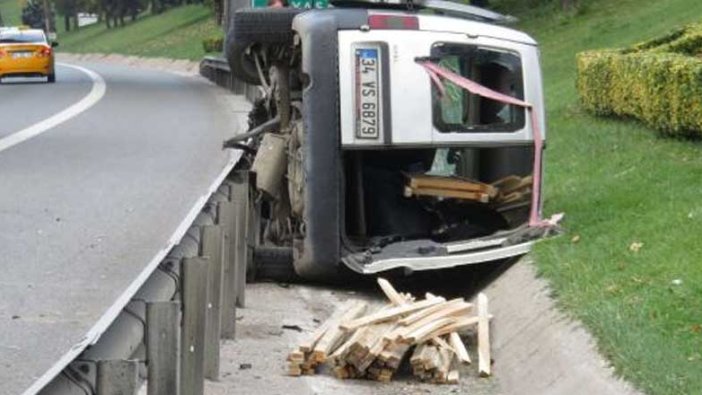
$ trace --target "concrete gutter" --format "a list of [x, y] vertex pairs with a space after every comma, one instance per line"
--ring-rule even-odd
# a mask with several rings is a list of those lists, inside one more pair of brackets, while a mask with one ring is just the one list
[[549, 286], [545, 280], [537, 277], [533, 263], [527, 258], [513, 265], [483, 291], [490, 297], [490, 311], [495, 316], [492, 326], [492, 340], [495, 377], [499, 380], [500, 393], [507, 395], [525, 395], [529, 394], [548, 395], [586, 395], [597, 394], [640, 395], [632, 386], [613, 375], [613, 370], [598, 353], [593, 338], [579, 323], [574, 321], [558, 310], [549, 295]]

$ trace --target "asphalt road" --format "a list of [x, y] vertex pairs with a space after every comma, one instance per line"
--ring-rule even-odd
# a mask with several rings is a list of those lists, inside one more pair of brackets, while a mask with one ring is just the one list
[[97, 79], [84, 71], [63, 66], [58, 67], [56, 85], [26, 82], [0, 84], [0, 290], [0, 394], [21, 394], [52, 370], [62, 357], [94, 340], [96, 322], [105, 320], [115, 301], [124, 294], [150, 261], [168, 244], [170, 237], [200, 197], [232, 161], [230, 153], [221, 150], [221, 141], [235, 133], [236, 119], [223, 91], [199, 78], [133, 69], [124, 66], [87, 64], [83, 66], [98, 74]]

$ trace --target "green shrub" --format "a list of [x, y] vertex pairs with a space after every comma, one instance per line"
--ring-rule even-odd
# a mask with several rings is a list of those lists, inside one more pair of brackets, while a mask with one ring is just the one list
[[223, 52], [223, 37], [210, 37], [203, 40], [202, 45], [203, 43], [203, 48], [206, 53], [212, 53], [217, 52], [219, 53]]
[[636, 118], [667, 135], [702, 137], [702, 60], [699, 56], [702, 51], [702, 25], [695, 25], [677, 30], [665, 36], [639, 44], [627, 49], [582, 52], [577, 57], [578, 78], [577, 86], [583, 108], [599, 115], [612, 115]]

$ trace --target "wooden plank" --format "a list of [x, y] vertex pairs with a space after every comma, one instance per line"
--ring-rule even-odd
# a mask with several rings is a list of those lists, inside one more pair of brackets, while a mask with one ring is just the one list
[[441, 359], [441, 363], [437, 370], [437, 379], [439, 383], [446, 383], [447, 379], [450, 369], [453, 357], [452, 353], [446, 349], [439, 348], [439, 354]]
[[424, 326], [419, 327], [409, 332], [400, 335], [399, 341], [405, 343], [420, 343], [419, 339], [423, 339], [427, 338], [429, 334], [431, 334], [448, 325], [452, 324], [456, 322], [456, 318], [452, 317], [439, 318], [440, 319], [427, 322]]
[[398, 293], [389, 281], [383, 278], [378, 278], [377, 282], [381, 289], [385, 294], [388, 299], [395, 305], [399, 306], [407, 303], [407, 298], [403, 297], [402, 295]]
[[468, 318], [463, 318], [451, 324], [445, 326], [431, 333], [424, 337], [419, 339], [415, 339], [414, 343], [420, 343], [428, 340], [434, 337], [447, 335], [452, 332], [459, 332], [470, 328], [478, 324], [479, 318], [477, 317], [470, 317]]
[[496, 188], [491, 185], [456, 177], [450, 177], [423, 175], [410, 176], [409, 186], [413, 189], [424, 188], [443, 189], [465, 191], [485, 193], [489, 195], [494, 196], [497, 192]]
[[456, 369], [452, 369], [449, 373], [447, 379], [447, 383], [450, 384], [458, 384], [459, 382], [459, 371]]
[[523, 178], [515, 175], [509, 175], [491, 183], [492, 186], [499, 189], [509, 189], [520, 183]]
[[489, 330], [489, 328], [488, 297], [483, 293], [478, 294], [478, 367], [480, 376], [486, 377], [491, 375], [491, 356]]
[[416, 365], [423, 364], [423, 360], [425, 357], [426, 350], [428, 346], [428, 344], [427, 343], [423, 343], [416, 346], [411, 357], [410, 358], [410, 364], [412, 365]]
[[443, 298], [436, 298], [438, 299], [426, 300], [405, 305], [399, 306], [350, 321], [346, 322], [341, 325], [341, 328], [348, 331], [358, 328], [365, 325], [386, 321], [432, 306], [445, 301]]
[[459, 334], [456, 332], [451, 332], [449, 335], [449, 341], [453, 349], [454, 350], [459, 361], [466, 364], [471, 364], [472, 362], [469, 354], [467, 350], [465, 345], [461, 339]]
[[455, 317], [468, 314], [472, 310], [472, 306], [468, 303], [464, 302], [462, 303], [458, 303], [454, 305], [450, 305], [440, 310], [434, 312], [408, 326], [402, 328], [394, 333], [396, 339], [406, 339], [408, 334], [415, 332], [419, 329], [439, 320], [448, 317]]
[[347, 333], [339, 328], [340, 323], [352, 320], [363, 314], [368, 305], [366, 302], [359, 301], [352, 306], [340, 317], [329, 325], [328, 329], [313, 348], [313, 357], [316, 362], [322, 363], [326, 361], [327, 356], [331, 353], [334, 346], [338, 344]]
[[456, 298], [430, 307], [419, 311], [399, 320], [398, 323], [399, 325], [408, 326], [433, 314], [437, 312], [445, 309], [451, 306], [464, 303], [470, 305], [470, 304], [465, 302], [464, 298]]
[[315, 345], [319, 340], [325, 333], [329, 327], [337, 318], [342, 316], [352, 306], [353, 302], [351, 301], [345, 301], [332, 315], [332, 316], [323, 323], [304, 341], [299, 345], [299, 349], [304, 352], [311, 352]]
[[518, 182], [511, 185], [500, 188], [500, 194], [508, 194], [515, 191], [525, 188], [533, 186], [533, 176], [527, 176], [522, 178]]
[[443, 189], [421, 188], [409, 188], [409, 190], [406, 189], [405, 194], [406, 196], [409, 191], [409, 196], [428, 196], [448, 198], [452, 198], [475, 201], [485, 203], [489, 202], [489, 197], [488, 193], [451, 190]]

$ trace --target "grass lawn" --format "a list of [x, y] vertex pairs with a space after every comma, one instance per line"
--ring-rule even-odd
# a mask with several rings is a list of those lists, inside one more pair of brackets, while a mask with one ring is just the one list
[[565, 212], [568, 235], [539, 244], [534, 252], [540, 273], [549, 279], [560, 304], [585, 324], [597, 338], [600, 351], [614, 364], [618, 373], [648, 394], [702, 394], [702, 245], [702, 143], [660, 138], [651, 130], [634, 121], [596, 118], [579, 110], [575, 86], [575, 53], [587, 49], [625, 46], [666, 32], [680, 24], [702, 21], [702, 2], [686, 0], [592, 0], [581, 14], [570, 17], [530, 14], [522, 19], [521, 26], [541, 42], [547, 103], [549, 131], [546, 161], [546, 213]]
[[188, 5], [166, 11], [162, 14], [154, 16], [150, 15], [141, 16], [135, 23], [129, 22], [122, 28], [107, 29], [103, 23], [82, 28], [78, 31], [59, 33], [60, 51], [79, 53], [114, 53], [152, 57], [165, 57], [179, 59], [200, 60], [205, 53], [201, 46], [204, 38], [221, 35], [221, 28], [215, 25], [210, 8], [200, 5]]
[[0, 13], [2, 16], [4, 24], [8, 26], [15, 26], [21, 24], [21, 9], [24, 2], [23, 0], [0, 0]]

